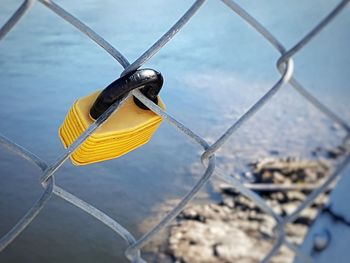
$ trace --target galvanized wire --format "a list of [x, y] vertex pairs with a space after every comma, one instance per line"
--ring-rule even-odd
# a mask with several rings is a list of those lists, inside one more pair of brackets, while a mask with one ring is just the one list
[[[141, 237], [137, 239], [119, 223], [101, 211], [72, 194], [57, 186], [54, 180], [54, 174], [77, 148], [95, 132], [126, 100], [131, 94], [127, 95], [122, 99], [114, 104], [99, 118], [53, 163], [48, 165], [40, 158], [0, 134], [0, 144], [39, 167], [42, 171], [40, 182], [44, 188], [42, 194], [28, 211], [9, 232], [0, 238], [0, 251], [4, 250], [37, 216], [53, 194], [67, 201], [90, 215], [110, 228], [124, 239], [129, 246], [124, 253], [131, 262], [145, 262], [141, 257], [140, 249], [162, 229], [168, 225], [187, 205], [210, 178], [214, 174], [228, 182], [242, 194], [247, 197], [275, 220], [274, 236], [275, 244], [261, 262], [268, 262], [279, 250], [281, 246], [285, 245], [294, 252], [296, 256], [305, 262], [312, 262], [311, 258], [301, 252], [297, 246], [289, 241], [285, 231], [285, 225], [297, 219], [302, 211], [313, 203], [318, 196], [329, 188], [350, 161], [349, 150], [341, 162], [336, 166], [331, 174], [320, 186], [308, 186], [314, 189], [304, 202], [297, 209], [287, 216], [283, 217], [275, 213], [262, 198], [251, 189], [265, 187], [244, 184], [215, 165], [215, 154], [235, 133], [242, 126], [257, 112], [282, 88], [290, 84], [308, 101], [332, 120], [340, 125], [346, 132], [344, 144], [349, 143], [350, 133], [350, 126], [341, 118], [303, 87], [293, 76], [294, 67], [293, 56], [305, 46], [345, 8], [349, 0], [342, 1], [304, 37], [291, 48], [287, 50], [280, 41], [251, 15], [232, 0], [223, 0], [221, 1], [244, 20], [266, 39], [281, 55], [277, 61], [277, 67], [281, 74], [281, 78], [245, 113], [219, 138], [211, 145], [204, 139], [163, 110], [143, 95], [138, 89], [131, 92], [137, 98], [188, 138], [203, 148], [201, 160], [206, 169], [204, 173], [195, 185], [165, 217], [149, 231]], [[150, 59], [186, 25], [203, 4], [205, 0], [197, 0], [171, 28], [131, 65], [124, 55], [95, 32], [89, 27], [51, 0], [37, 0], [75, 27], [100, 46], [120, 63], [124, 70], [121, 76], [137, 69]], [[32, 6], [35, 0], [25, 0], [17, 10], [0, 30], [0, 40], [4, 38]]]

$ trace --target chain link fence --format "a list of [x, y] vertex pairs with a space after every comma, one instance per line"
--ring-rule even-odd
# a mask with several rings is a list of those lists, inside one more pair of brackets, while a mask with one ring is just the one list
[[[107, 226], [126, 241], [128, 247], [125, 252], [126, 257], [132, 262], [146, 262], [142, 259], [140, 250], [162, 229], [168, 225], [184, 208], [211, 177], [215, 174], [229, 183], [243, 195], [254, 201], [256, 205], [275, 220], [274, 236], [270, 237], [275, 240], [273, 247], [260, 262], [268, 262], [280, 249], [284, 245], [294, 252], [297, 257], [306, 262], [313, 262], [308, 255], [303, 254], [297, 246], [288, 240], [285, 229], [286, 225], [296, 220], [304, 209], [312, 205], [316, 198], [326, 190], [350, 161], [349, 147], [350, 135], [350, 126], [305, 89], [301, 83], [293, 77], [294, 65], [292, 57], [302, 49], [348, 5], [348, 0], [341, 1], [322, 21], [289, 50], [284, 47], [282, 43], [251, 15], [232, 0], [222, 0], [223, 3], [252, 27], [276, 49], [281, 55], [277, 62], [277, 67], [281, 75], [274, 85], [219, 138], [214, 143], [210, 144], [178, 121], [168, 113], [146, 98], [139, 90], [135, 90], [113, 105], [103, 114], [52, 164], [47, 164], [41, 159], [22, 147], [0, 135], [0, 144], [39, 167], [42, 171], [40, 182], [44, 189], [40, 197], [11, 230], [0, 239], [0, 251], [4, 250], [36, 217], [47, 203], [52, 195], [56, 195], [89, 214]], [[204, 173], [195, 185], [169, 213], [156, 225], [139, 239], [135, 238], [131, 233], [116, 221], [93, 206], [61, 188], [55, 184], [55, 173], [78, 147], [116, 111], [120, 108], [130, 95], [135, 96], [154, 112], [162, 117], [180, 132], [192, 139], [194, 143], [199, 144], [203, 149], [201, 160], [206, 169]], [[215, 166], [215, 154], [228, 140], [244, 124], [258, 111], [282, 88], [287, 86], [289, 84], [308, 101], [345, 130], [346, 134], [342, 145], [348, 149], [346, 154], [333, 170], [331, 174], [304, 200], [302, 204], [291, 213], [283, 217], [275, 213], [260, 196], [245, 186], [237, 179]], [[150, 59], [185, 26], [201, 7], [206, 0], [196, 0], [187, 11], [169, 30], [132, 64], [116, 49], [90, 28], [54, 2], [49, 0], [37, 0], [41, 4], [42, 4], [82, 32], [100, 46], [120, 63], [124, 69], [122, 76], [139, 68]], [[26, 12], [30, 10], [35, 0], [25, 0], [22, 4], [0, 30], [0, 40], [6, 36]]]

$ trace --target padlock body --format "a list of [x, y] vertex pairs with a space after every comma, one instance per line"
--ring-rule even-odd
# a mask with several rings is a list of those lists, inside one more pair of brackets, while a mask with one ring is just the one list
[[[118, 110], [81, 145], [70, 157], [74, 165], [85, 165], [112, 159], [117, 158], [147, 143], [151, 138], [162, 122], [162, 118], [151, 111], [142, 109], [135, 104], [131, 96]], [[71, 108], [59, 130], [59, 134], [62, 142], [65, 148], [71, 145], [94, 121], [89, 115], [90, 109], [100, 92], [99, 91], [85, 97], [78, 99]], [[158, 105], [165, 110], [165, 106], [162, 100], [158, 96]]]

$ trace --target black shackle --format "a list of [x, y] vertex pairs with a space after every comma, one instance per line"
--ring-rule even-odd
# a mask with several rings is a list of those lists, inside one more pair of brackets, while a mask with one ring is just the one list
[[[121, 99], [124, 95], [133, 90], [139, 88], [145, 86], [139, 90], [148, 98], [158, 105], [158, 100], [157, 96], [159, 93], [163, 84], [163, 78], [160, 72], [150, 69], [141, 69], [134, 72], [121, 77], [113, 82], [104, 89], [98, 96], [90, 110], [90, 115], [93, 119], [97, 119], [101, 115], [115, 102]], [[134, 97], [134, 101], [137, 106], [145, 110], [150, 110], [140, 101]]]

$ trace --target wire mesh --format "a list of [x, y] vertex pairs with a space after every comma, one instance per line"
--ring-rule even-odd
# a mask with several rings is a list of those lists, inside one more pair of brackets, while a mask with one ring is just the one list
[[[54, 174], [78, 147], [116, 111], [131, 94], [116, 102], [89, 127], [56, 161], [49, 165], [29, 151], [0, 135], [0, 144], [39, 167], [42, 172], [40, 182], [44, 189], [40, 197], [11, 230], [0, 239], [0, 252], [6, 248], [36, 217], [47, 203], [52, 195], [56, 195], [84, 211], [107, 226], [124, 239], [128, 246], [125, 252], [126, 257], [132, 262], [146, 262], [142, 259], [140, 250], [162, 229], [168, 225], [185, 207], [193, 198], [205, 183], [215, 174], [229, 183], [243, 195], [254, 201], [256, 205], [275, 220], [274, 243], [273, 247], [260, 262], [268, 262], [279, 250], [284, 245], [290, 249], [302, 260], [306, 262], [312, 262], [311, 258], [301, 252], [297, 245], [290, 242], [285, 232], [286, 225], [296, 220], [304, 209], [310, 206], [320, 194], [326, 191], [350, 161], [349, 149], [350, 126], [303, 87], [293, 76], [294, 69], [293, 56], [303, 48], [341, 12], [350, 0], [343, 0], [313, 29], [291, 48], [287, 50], [280, 41], [252, 16], [232, 0], [222, 0], [223, 3], [252, 27], [276, 49], [281, 55], [277, 62], [277, 67], [282, 76], [274, 85], [219, 138], [211, 144], [182, 124], [143, 95], [138, 89], [130, 92], [154, 112], [159, 115], [187, 137], [191, 138], [193, 142], [200, 145], [203, 149], [201, 160], [206, 169], [195, 185], [169, 213], [155, 226], [140, 238], [136, 239], [132, 234], [115, 220], [88, 203], [61, 188], [55, 184]], [[343, 143], [348, 150], [344, 158], [334, 169], [328, 178], [307, 197], [295, 211], [283, 217], [275, 213], [269, 205], [257, 194], [237, 179], [215, 166], [215, 154], [236, 132], [243, 125], [271, 99], [285, 84], [289, 84], [308, 101], [345, 130], [346, 134]], [[186, 12], [170, 29], [135, 61], [131, 63], [116, 49], [90, 28], [54, 2], [49, 0], [36, 0], [82, 32], [112, 56], [124, 68], [123, 75], [139, 68], [150, 59], [184, 27], [202, 6], [205, 0], [196, 0]], [[0, 30], [0, 40], [6, 36], [26, 12], [30, 10], [35, 0], [25, 0]]]

